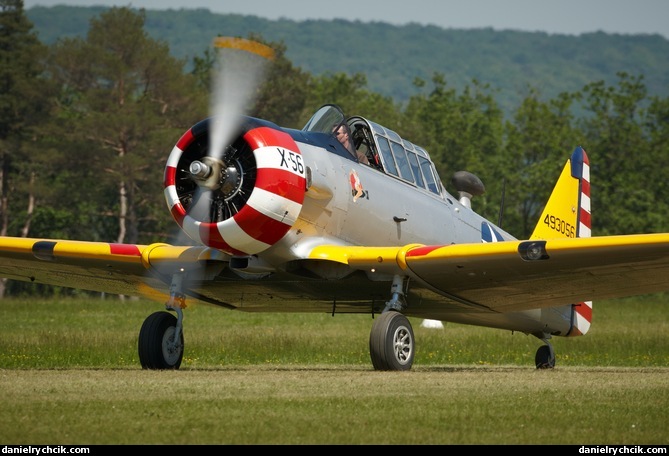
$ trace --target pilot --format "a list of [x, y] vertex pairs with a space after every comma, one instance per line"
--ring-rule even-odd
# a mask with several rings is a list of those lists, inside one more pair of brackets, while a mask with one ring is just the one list
[[334, 128], [335, 134], [337, 138], [346, 148], [350, 153], [358, 158], [359, 162], [364, 164], [369, 165], [369, 162], [364, 152], [356, 150], [353, 143], [348, 125], [343, 123]]
[[334, 131], [335, 135], [339, 141], [352, 155], [356, 155], [353, 144], [351, 140], [351, 136], [350, 131], [347, 124], [342, 123], [335, 127]]

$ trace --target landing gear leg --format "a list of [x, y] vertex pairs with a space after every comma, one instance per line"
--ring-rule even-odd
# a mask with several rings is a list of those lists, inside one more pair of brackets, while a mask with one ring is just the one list
[[384, 308], [383, 313], [387, 312], [389, 310], [393, 310], [400, 311], [404, 310], [407, 306], [404, 289], [405, 286], [404, 281], [405, 283], [404, 277], [398, 275], [394, 275], [391, 287], [391, 299], [386, 303], [386, 307]]
[[556, 360], [554, 350], [552, 346], [548, 340], [552, 337], [548, 334], [544, 334], [540, 339], [546, 344], [538, 348], [535, 357], [535, 364], [537, 369], [550, 369], [554, 368]]
[[404, 279], [400, 276], [395, 276], [391, 288], [392, 296], [381, 315], [374, 320], [370, 335], [370, 355], [375, 370], [385, 370], [402, 371], [411, 369], [415, 353], [415, 341], [412, 327], [409, 321], [400, 311], [407, 307], [404, 297]]
[[178, 369], [182, 361], [184, 349], [184, 341], [182, 329], [183, 319], [183, 310], [186, 306], [185, 301], [185, 296], [182, 292], [183, 273], [173, 275], [170, 290], [170, 299], [165, 303], [166, 310], [176, 311], [177, 317], [168, 312], [161, 311], [151, 314], [144, 322], [140, 330], [138, 344], [138, 352], [142, 369]]

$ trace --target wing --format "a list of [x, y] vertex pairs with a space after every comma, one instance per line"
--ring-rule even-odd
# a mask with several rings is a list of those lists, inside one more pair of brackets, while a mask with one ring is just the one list
[[142, 296], [156, 300], [165, 300], [169, 296], [171, 277], [177, 270], [192, 271], [194, 275], [191, 279], [200, 280], [213, 276], [222, 269], [225, 262], [220, 252], [204, 247], [177, 247], [164, 244], [141, 245], [94, 242], [0, 237], [0, 276], [17, 280], [125, 295]]
[[173, 278], [179, 277], [179, 292], [187, 296], [188, 302], [204, 302], [230, 309], [288, 312], [307, 311], [331, 311], [336, 296], [338, 312], [370, 312], [369, 302], [373, 300], [382, 301], [390, 285], [368, 281], [364, 274], [349, 274], [345, 281], [317, 279], [275, 271], [268, 277], [262, 273], [257, 278], [252, 275], [240, 276], [230, 264], [231, 257], [220, 250], [201, 246], [173, 246], [165, 244], [138, 245], [80, 241], [0, 237], [0, 276], [15, 280], [131, 296], [140, 296], [165, 303], [171, 298]]
[[476, 308], [486, 308], [496, 312], [508, 312], [556, 306], [591, 300], [631, 296], [669, 290], [669, 234], [647, 234], [598, 237], [449, 245], [445, 246], [421, 246], [411, 245], [400, 248], [377, 248], [326, 246], [317, 248], [311, 253], [312, 258], [335, 261], [375, 274], [404, 274], [412, 278], [412, 289], [419, 287], [427, 288], [453, 301]]

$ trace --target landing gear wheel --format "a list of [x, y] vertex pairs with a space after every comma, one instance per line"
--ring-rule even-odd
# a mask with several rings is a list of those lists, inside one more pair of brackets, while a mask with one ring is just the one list
[[142, 326], [139, 334], [138, 351], [141, 364], [143, 369], [178, 369], [182, 361], [184, 345], [183, 333], [179, 334], [178, 340], [174, 340], [177, 329], [177, 318], [169, 312], [160, 311], [154, 313], [147, 317]]
[[536, 353], [535, 358], [535, 364], [537, 369], [549, 369], [554, 368], [556, 360], [551, 346], [547, 345], [542, 345], [544, 346], [540, 346]]
[[387, 370], [400, 371], [409, 370], [413, 362], [415, 351], [415, 346], [413, 330], [409, 321], [404, 315], [396, 311], [389, 311], [383, 313], [374, 320], [370, 335], [370, 355], [375, 370], [389, 371]]

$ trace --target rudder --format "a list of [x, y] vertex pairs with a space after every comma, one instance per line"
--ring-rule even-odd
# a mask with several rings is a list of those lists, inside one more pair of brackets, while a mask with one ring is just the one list
[[530, 239], [542, 239], [578, 237], [591, 237], [590, 180], [589, 161], [585, 150], [579, 146], [574, 151], [564, 167]]
[[[578, 145], [564, 167], [530, 239], [548, 239], [578, 237], [591, 237], [590, 166], [586, 151]], [[567, 336], [578, 336], [583, 335], [589, 330], [592, 319], [592, 302], [588, 301], [563, 307], [566, 314], [571, 320], [571, 328]]]

